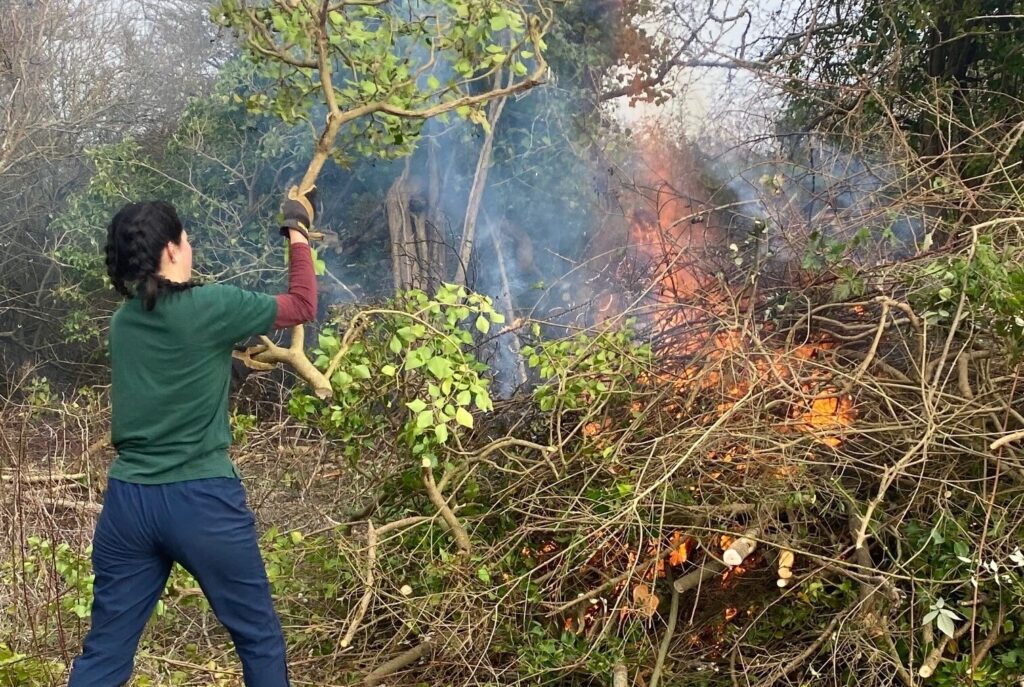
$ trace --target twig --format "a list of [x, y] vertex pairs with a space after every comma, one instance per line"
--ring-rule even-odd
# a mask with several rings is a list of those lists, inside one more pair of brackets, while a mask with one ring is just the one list
[[98, 514], [102, 511], [102, 506], [96, 503], [85, 501], [77, 501], [69, 499], [41, 499], [38, 501], [41, 505], [72, 510], [77, 510], [89, 514]]
[[885, 496], [887, 490], [918, 451], [926, 445], [930, 438], [931, 434], [930, 430], [893, 465], [884, 470], [877, 495], [869, 504], [865, 513], [861, 520], [861, 524], [856, 537], [855, 546], [858, 550], [863, 546], [867, 537], [867, 531], [874, 512]]
[[1006, 614], [1006, 607], [1001, 600], [997, 617], [984, 641], [978, 646], [973, 655], [971, 662], [971, 672], [973, 673], [984, 659], [995, 644], [1001, 634]]
[[[543, 445], [513, 437], [507, 437], [491, 442], [477, 453], [468, 457], [463, 466], [485, 460], [490, 454], [502, 449], [515, 446], [537, 450], [543, 455], [557, 478], [558, 474], [549, 457], [557, 451], [556, 447]], [[446, 471], [437, 487], [439, 491], [444, 492], [455, 471]]]
[[382, 664], [373, 670], [364, 677], [363, 684], [369, 687], [379, 684], [384, 679], [410, 665], [431, 652], [434, 647], [434, 640], [429, 639], [416, 646], [404, 652], [398, 656]]
[[959, 640], [973, 627], [973, 623], [966, 623], [954, 633], [953, 637], [944, 637], [931, 651], [922, 663], [917, 673], [923, 678], [927, 678], [931, 676], [940, 662], [947, 646], [950, 642]]
[[368, 551], [365, 583], [366, 588], [359, 604], [357, 611], [340, 643], [342, 649], [348, 648], [351, 644], [355, 634], [364, 618], [372, 599], [375, 587], [375, 579], [374, 572], [376, 564], [377, 550], [377, 534], [372, 521], [368, 521], [367, 538]]
[[788, 675], [798, 669], [812, 657], [828, 639], [843, 618], [842, 613], [838, 613], [830, 622], [823, 632], [803, 651], [790, 661], [781, 667], [760, 683], [760, 687], [769, 687]]
[[890, 306], [889, 301], [882, 299], [881, 306], [882, 310], [878, 325], [872, 342], [863, 360], [854, 373], [844, 385], [839, 395], [847, 395], [871, 365], [877, 353], [879, 345], [886, 328], [886, 323], [888, 318]]
[[69, 481], [78, 481], [87, 477], [86, 473], [77, 473], [71, 474], [57, 473], [50, 475], [43, 474], [35, 475], [27, 475], [19, 476], [15, 474], [4, 474], [0, 477], [0, 481], [10, 482], [14, 481], [18, 481], [24, 484], [32, 484], [56, 482]]
[[659, 650], [655, 666], [651, 676], [650, 687], [658, 687], [665, 661], [674, 633], [677, 622], [679, 606], [680, 593], [673, 584], [670, 610], [665, 635], [662, 640]]
[[1024, 430], [1020, 430], [1004, 436], [992, 442], [989, 447], [990, 450], [996, 450], [1010, 443], [1022, 440], [1024, 440]]
[[[629, 678], [626, 666], [623, 662], [620, 661], [615, 663], [613, 670], [613, 687], [628, 687], [629, 683]], [[652, 682], [652, 687], [656, 687], [656, 682]]]
[[467, 533], [443, 497], [435, 482], [432, 469], [429, 460], [425, 460], [421, 470], [423, 482], [429, 498], [451, 530], [460, 552], [464, 556], [468, 556], [471, 550], [471, 543]]
[[595, 597], [614, 587], [634, 574], [636, 570], [644, 570], [661, 559], [668, 557], [673, 549], [668, 549], [647, 559], [641, 564], [609, 579], [597, 587], [586, 593], [581, 593], [574, 599], [558, 606], [546, 613], [546, 617], [551, 617], [567, 611], [577, 605]]
[[677, 594], [682, 594], [698, 586], [708, 579], [717, 575], [727, 568], [724, 564], [714, 559], [711, 559], [705, 563], [703, 567], [693, 571], [682, 577], [675, 580], [673, 584], [673, 589]]

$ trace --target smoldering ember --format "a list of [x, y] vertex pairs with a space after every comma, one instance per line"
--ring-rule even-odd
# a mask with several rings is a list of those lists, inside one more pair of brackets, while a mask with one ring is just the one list
[[0, 685], [557, 687], [1024, 686], [1024, 2], [642, 0], [5, 0], [0, 14]]

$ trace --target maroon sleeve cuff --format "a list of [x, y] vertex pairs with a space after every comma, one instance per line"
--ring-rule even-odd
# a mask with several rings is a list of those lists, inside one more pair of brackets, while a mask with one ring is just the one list
[[287, 293], [276, 296], [277, 304], [277, 314], [273, 325], [275, 329], [285, 328], [312, 321], [317, 317], [317, 288], [310, 247], [302, 243], [290, 245], [289, 285]]

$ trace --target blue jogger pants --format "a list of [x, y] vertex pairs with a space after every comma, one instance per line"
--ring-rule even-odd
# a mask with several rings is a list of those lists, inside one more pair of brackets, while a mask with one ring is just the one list
[[139, 638], [163, 591], [173, 562], [178, 562], [196, 578], [219, 620], [229, 631], [242, 664], [246, 687], [288, 687], [284, 642], [280, 622], [272, 606], [271, 593], [257, 542], [253, 513], [248, 508], [243, 487], [238, 479], [214, 478], [157, 485], [144, 485], [110, 480], [93, 541], [94, 591], [91, 628], [85, 639], [82, 654], [74, 661], [68, 687], [120, 687], [130, 679]]

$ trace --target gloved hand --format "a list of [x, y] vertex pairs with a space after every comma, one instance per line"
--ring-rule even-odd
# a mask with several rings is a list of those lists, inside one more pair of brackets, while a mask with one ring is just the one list
[[283, 236], [288, 237], [289, 231], [293, 229], [301, 233], [308, 239], [314, 216], [313, 201], [315, 194], [315, 187], [304, 194], [300, 190], [298, 186], [293, 186], [288, 190], [286, 198], [282, 206], [283, 221], [279, 231]]

